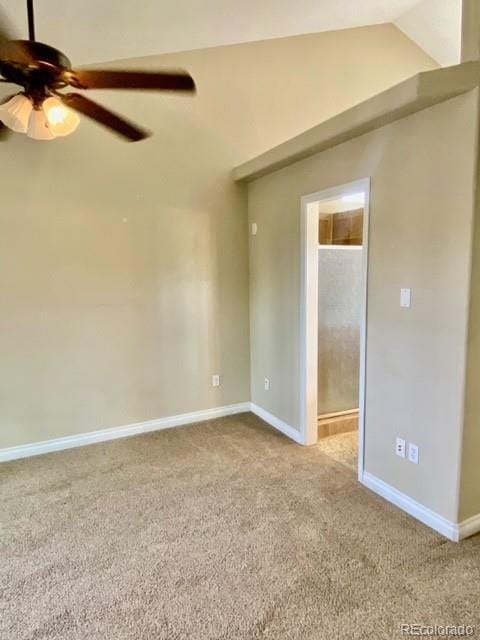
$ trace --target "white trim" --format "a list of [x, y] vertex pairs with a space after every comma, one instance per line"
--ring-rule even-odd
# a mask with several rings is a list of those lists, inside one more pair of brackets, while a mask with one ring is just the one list
[[319, 414], [318, 416], [318, 420], [325, 420], [330, 418], [345, 417], [355, 414], [359, 414], [359, 408], [353, 408], [355, 409], [350, 409], [348, 410], [330, 413], [323, 414]]
[[308, 445], [314, 445], [318, 440], [318, 397], [318, 364], [317, 360], [318, 348], [318, 245], [319, 223], [318, 197], [315, 194], [301, 198], [301, 242], [300, 257], [301, 261], [300, 314], [300, 394], [300, 428], [303, 440]]
[[304, 196], [301, 200], [301, 248], [300, 252], [301, 266], [300, 321], [300, 422], [302, 438], [306, 445], [316, 444], [318, 437], [318, 408], [317, 403], [318, 355], [318, 248], [323, 246], [318, 244], [319, 210], [321, 201], [359, 192], [364, 192], [363, 246], [358, 248], [363, 249], [363, 290], [360, 335], [359, 421], [359, 438], [358, 477], [361, 482], [364, 467], [365, 413], [368, 292], [369, 213], [370, 203], [370, 191], [371, 179], [367, 177], [342, 185]]
[[366, 410], [367, 342], [368, 320], [368, 280], [369, 258], [370, 206], [371, 178], [363, 179], [365, 200], [364, 205], [363, 232], [363, 245], [364, 249], [362, 259], [362, 265], [363, 289], [361, 317], [360, 336], [360, 361], [359, 384], [359, 439], [358, 462], [358, 478], [363, 478], [365, 455]]
[[87, 445], [150, 432], [194, 423], [221, 417], [250, 411], [250, 402], [241, 403], [204, 410], [136, 423], [119, 427], [115, 427], [56, 439], [2, 449], [0, 449], [0, 462], [4, 462]]
[[462, 539], [469, 537], [476, 534], [480, 532], [480, 514], [476, 515], [465, 520], [459, 524], [459, 538]]
[[450, 540], [456, 542], [475, 534], [480, 531], [480, 514], [459, 523], [452, 522], [404, 494], [368, 472], [364, 472], [361, 482], [366, 487], [415, 518], [436, 531]]
[[250, 411], [285, 435], [299, 444], [305, 444], [303, 440], [301, 432], [286, 423], [280, 419], [254, 403], [250, 403]]
[[[305, 444], [302, 433], [264, 409], [250, 401], [236, 404], [148, 421], [35, 443], [2, 449], [0, 451], [0, 463], [88, 445], [175, 427], [184, 426], [203, 421], [250, 411], [292, 440], [301, 445]], [[368, 472], [364, 472], [360, 481], [365, 486], [398, 507], [451, 540], [458, 541], [480, 532], [480, 513], [458, 524], [453, 523], [412, 499]]]
[[363, 245], [344, 245], [324, 244], [320, 244], [319, 243], [318, 248], [322, 250], [334, 250], [338, 251], [338, 250], [342, 251], [347, 250], [363, 250]]

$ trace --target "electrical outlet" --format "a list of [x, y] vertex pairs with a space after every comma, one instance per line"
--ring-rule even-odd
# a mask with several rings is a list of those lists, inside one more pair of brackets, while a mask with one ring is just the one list
[[213, 387], [217, 387], [220, 386], [220, 375], [218, 374], [216, 374], [212, 376], [212, 385]]
[[406, 458], [406, 441], [403, 439], [397, 436], [396, 441], [396, 447], [395, 451], [398, 456], [402, 458]]
[[267, 378], [265, 378], [264, 381], [264, 387], [265, 391], [269, 391], [270, 389], [270, 380]]
[[419, 450], [418, 446], [412, 443], [408, 443], [408, 460], [414, 464], [418, 464], [419, 462]]

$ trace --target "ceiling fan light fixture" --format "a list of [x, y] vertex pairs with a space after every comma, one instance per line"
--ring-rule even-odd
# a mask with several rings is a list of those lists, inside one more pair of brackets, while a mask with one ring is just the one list
[[78, 126], [82, 115], [94, 121], [129, 142], [137, 142], [150, 137], [150, 132], [77, 91], [59, 92], [59, 89], [73, 88], [77, 90], [95, 90], [99, 89], [179, 92], [193, 95], [196, 90], [194, 79], [187, 72], [180, 69], [166, 69], [155, 71], [147, 69], [75, 69], [65, 54], [50, 45], [37, 41], [35, 37], [34, 0], [26, 0], [29, 40], [12, 39], [8, 26], [0, 18], [0, 82], [22, 86], [23, 93], [10, 99], [6, 105], [0, 105], [0, 140], [4, 139], [5, 126], [39, 140], [49, 140], [71, 134]]
[[55, 136], [65, 136], [69, 135], [75, 131], [79, 125], [80, 119], [78, 115], [66, 106], [58, 99], [54, 97], [49, 97], [44, 101], [42, 106], [48, 122], [48, 126], [51, 132]]
[[5, 126], [16, 132], [22, 133], [26, 133], [29, 126], [29, 122], [33, 109], [33, 103], [28, 97], [21, 93], [16, 95], [2, 105], [0, 105], [0, 119]]
[[45, 141], [54, 139], [56, 137], [50, 129], [46, 114], [45, 113], [42, 108], [38, 109], [33, 109], [30, 116], [27, 132], [28, 137], [32, 138], [32, 139]]

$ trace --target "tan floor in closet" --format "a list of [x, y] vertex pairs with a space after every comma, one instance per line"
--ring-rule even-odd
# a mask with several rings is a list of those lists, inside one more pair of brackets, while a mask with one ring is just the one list
[[249, 413], [236, 416], [0, 465], [1, 514], [0, 637], [6, 640], [279, 640], [375, 640], [400, 638], [399, 624], [409, 622], [480, 625], [480, 535], [454, 545], [356, 483], [354, 434], [345, 434], [308, 448], [294, 444]]
[[319, 439], [330, 436], [354, 431], [358, 431], [359, 423], [359, 414], [358, 410], [348, 411], [323, 415], [318, 417], [318, 437]]

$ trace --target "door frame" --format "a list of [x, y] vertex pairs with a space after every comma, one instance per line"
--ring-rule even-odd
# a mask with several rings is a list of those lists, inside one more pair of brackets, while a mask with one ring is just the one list
[[368, 307], [369, 222], [371, 178], [368, 177], [303, 196], [301, 200], [301, 290], [300, 313], [300, 426], [303, 444], [310, 445], [317, 443], [318, 435], [317, 381], [318, 377], [318, 256], [319, 216], [318, 203], [323, 200], [331, 199], [363, 191], [365, 198], [363, 228], [363, 285], [360, 336], [359, 414], [359, 437], [358, 478], [362, 479], [364, 469], [366, 401], [367, 319]]

